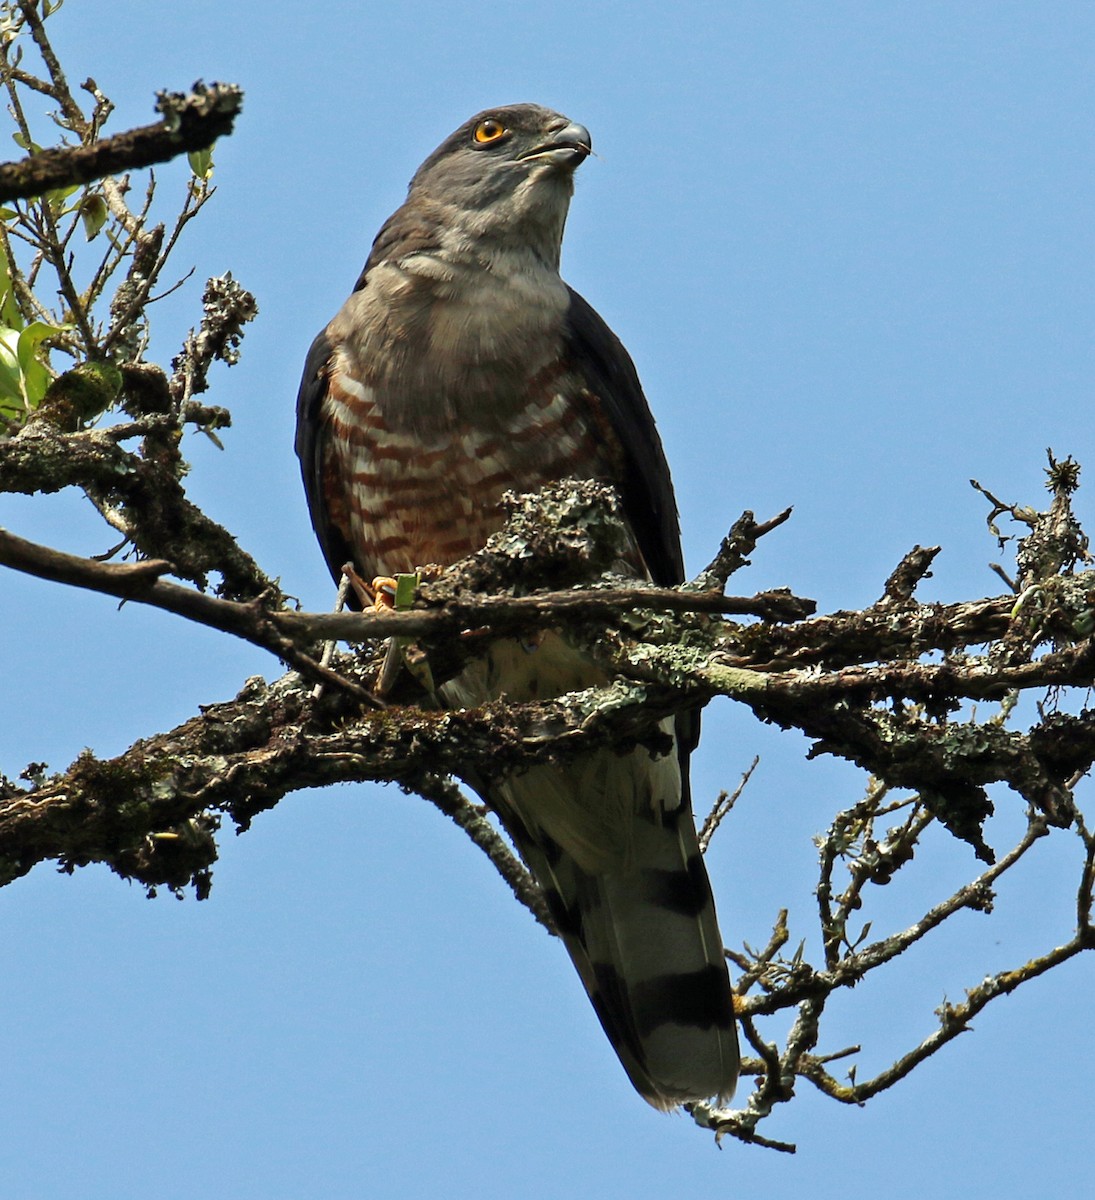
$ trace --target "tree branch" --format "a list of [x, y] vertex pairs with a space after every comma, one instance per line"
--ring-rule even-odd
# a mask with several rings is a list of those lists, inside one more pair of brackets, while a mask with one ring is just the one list
[[[98, 504], [124, 512], [124, 533], [146, 557], [171, 560], [173, 572], [204, 587], [209, 572], [217, 571], [222, 577], [221, 592], [231, 598], [250, 598], [276, 589], [274, 584], [222, 526], [209, 518], [188, 499], [180, 481], [182, 461], [177, 448], [181, 419], [203, 420], [203, 409], [182, 417], [175, 413], [146, 413], [129, 423], [66, 433], [55, 424], [48, 404], [13, 436], [0, 441], [0, 493], [53, 493], [70, 486], [80, 487], [94, 497]], [[127, 366], [124, 373], [128, 395], [153, 389], [149, 376], [164, 382], [160, 371]], [[125, 450], [121, 442], [142, 438], [141, 454]], [[79, 586], [94, 587], [97, 576], [86, 573]]]
[[91, 182], [102, 177], [163, 162], [189, 152], [207, 148], [220, 137], [229, 135], [242, 106], [242, 92], [234, 85], [216, 83], [206, 86], [198, 82], [190, 93], [159, 93], [156, 107], [163, 115], [163, 121], [107, 137], [90, 145], [49, 149], [19, 161], [0, 164], [0, 202], [39, 196], [54, 189]]
[[0, 529], [0, 563], [43, 579], [80, 586], [126, 600], [151, 605], [209, 627], [232, 634], [271, 652], [315, 683], [325, 683], [345, 691], [368, 703], [375, 703], [370, 693], [359, 685], [321, 665], [302, 650], [271, 623], [272, 615], [260, 596], [250, 603], [225, 600], [160, 579], [174, 568], [164, 560], [147, 560], [134, 564], [108, 564], [43, 547]]

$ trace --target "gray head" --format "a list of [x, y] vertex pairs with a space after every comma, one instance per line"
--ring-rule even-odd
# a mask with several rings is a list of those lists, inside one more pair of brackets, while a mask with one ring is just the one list
[[440, 196], [469, 208], [485, 207], [513, 193], [522, 183], [532, 177], [555, 179], [570, 191], [572, 171], [588, 156], [592, 145], [586, 127], [570, 122], [565, 116], [534, 104], [520, 104], [485, 110], [470, 119], [446, 139], [420, 166], [410, 184], [410, 196], [420, 193]]
[[436, 213], [450, 229], [457, 228], [474, 239], [517, 238], [543, 247], [547, 257], [556, 261], [569, 201], [573, 191], [573, 172], [591, 151], [589, 131], [554, 111], [529, 103], [484, 110], [463, 124], [424, 161], [410, 183], [407, 207]]

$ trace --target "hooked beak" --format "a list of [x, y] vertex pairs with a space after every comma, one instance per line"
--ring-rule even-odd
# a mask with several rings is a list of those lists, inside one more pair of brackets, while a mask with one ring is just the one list
[[520, 157], [522, 161], [534, 160], [574, 169], [591, 153], [591, 138], [588, 130], [582, 125], [575, 123], [569, 123], [551, 134], [545, 142]]

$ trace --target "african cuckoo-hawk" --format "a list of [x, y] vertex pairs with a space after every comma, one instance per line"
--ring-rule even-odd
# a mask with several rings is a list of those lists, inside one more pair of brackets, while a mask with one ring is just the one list
[[[408, 199], [380, 229], [354, 291], [311, 347], [299, 393], [297, 443], [313, 524], [333, 575], [349, 560], [366, 579], [454, 561], [480, 548], [501, 523], [500, 496], [568, 478], [597, 479], [616, 486], [634, 543], [624, 570], [667, 586], [684, 578], [675, 503], [666, 460], [633, 364], [623, 346], [593, 309], [559, 278], [560, 248], [576, 169], [591, 151], [588, 130], [543, 107], [525, 104], [484, 111], [460, 127], [425, 160], [410, 184]], [[608, 1037], [638, 1091], [658, 1109], [732, 1093], [739, 1065], [732, 996], [708, 878], [697, 845], [687, 781], [688, 723], [676, 726], [680, 753], [601, 749], [562, 765], [540, 765], [484, 790], [546, 895], [550, 910]], [[468, 707], [504, 696], [517, 701], [556, 695], [604, 681], [592, 662], [558, 633], [547, 632], [534, 644], [501, 638], [441, 692], [446, 705]]]

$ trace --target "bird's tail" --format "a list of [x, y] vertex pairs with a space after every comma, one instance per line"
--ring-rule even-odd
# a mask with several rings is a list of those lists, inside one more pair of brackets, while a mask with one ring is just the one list
[[675, 753], [656, 759], [640, 747], [623, 755], [605, 749], [563, 767], [536, 767], [504, 784], [499, 797], [518, 846], [545, 892], [551, 912], [606, 1033], [637, 1091], [661, 1111], [702, 1099], [729, 1100], [738, 1078], [739, 1056], [731, 989], [712, 894]]

